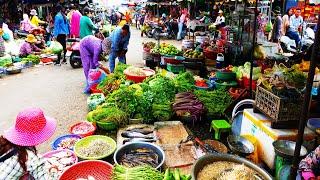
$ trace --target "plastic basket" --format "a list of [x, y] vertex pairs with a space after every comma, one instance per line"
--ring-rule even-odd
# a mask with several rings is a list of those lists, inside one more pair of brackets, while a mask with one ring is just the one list
[[181, 64], [182, 61], [180, 60], [178, 60], [174, 57], [164, 57], [164, 61], [168, 64]]
[[167, 70], [171, 72], [176, 73], [185, 72], [185, 68], [184, 65], [170, 64], [168, 62], [167, 66]]
[[95, 84], [90, 87], [90, 91], [92, 94], [97, 93], [102, 93], [102, 91], [98, 89], [97, 88], [98, 84]]
[[[86, 137], [94, 134], [96, 130], [96, 125], [93, 123], [85, 121], [81, 122], [75, 124], [70, 127], [69, 131], [71, 134], [75, 134], [80, 136], [82, 137]], [[77, 130], [85, 129], [86, 127], [87, 129], [87, 131], [83, 130], [83, 132], [81, 133], [77, 132]]]
[[258, 86], [256, 91], [255, 108], [256, 108], [272, 119], [273, 122], [286, 121], [298, 121], [301, 114], [303, 98], [297, 99], [287, 99], [281, 98], [269, 91], [260, 86]]
[[112, 122], [103, 122], [97, 121], [96, 123], [99, 128], [109, 131], [116, 130], [118, 128], [117, 124], [116, 124]]
[[[61, 142], [66, 139], [71, 138], [81, 139], [81, 136], [74, 134], [67, 134], [69, 135], [64, 135], [60, 136], [54, 140], [51, 146], [53, 150], [56, 150], [60, 148], [58, 147]], [[69, 149], [72, 150], [73, 150], [73, 148], [73, 147]]]
[[73, 165], [69, 168], [61, 175], [60, 180], [69, 180], [81, 178], [87, 179], [89, 175], [98, 180], [99, 179], [109, 180], [111, 179], [113, 166], [109, 163], [104, 161], [94, 160], [89, 160], [87, 161], [83, 161]]
[[[84, 138], [80, 140], [75, 144], [74, 151], [77, 156], [82, 159], [87, 159], [91, 160], [102, 159], [107, 157], [111, 155], [116, 149], [116, 142], [111, 138], [107, 136], [97, 135], [92, 135], [94, 136], [89, 136]], [[100, 140], [104, 141], [110, 145], [111, 147], [108, 151], [104, 152], [104, 154], [100, 156], [92, 157], [87, 157], [78, 152], [82, 148], [87, 148], [94, 140]]]

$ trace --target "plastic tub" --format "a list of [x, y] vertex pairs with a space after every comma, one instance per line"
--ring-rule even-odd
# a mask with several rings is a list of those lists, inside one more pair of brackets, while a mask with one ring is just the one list
[[[53, 150], [55, 150], [59, 149], [58, 145], [64, 140], [70, 138], [82, 139], [81, 138], [81, 136], [74, 134], [67, 134], [69, 135], [64, 135], [60, 136], [54, 140], [51, 146]], [[72, 150], [73, 150], [73, 146], [72, 148], [69, 149]]]
[[109, 131], [116, 130], [118, 127], [115, 123], [111, 122], [103, 122], [97, 121], [96, 123], [99, 128]]
[[96, 130], [96, 125], [93, 123], [85, 121], [81, 122], [75, 124], [71, 126], [69, 131], [71, 134], [75, 134], [80, 136], [82, 137], [86, 137], [94, 134]]

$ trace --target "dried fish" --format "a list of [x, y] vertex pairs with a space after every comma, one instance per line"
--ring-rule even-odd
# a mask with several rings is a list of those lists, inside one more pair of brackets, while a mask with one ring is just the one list
[[153, 151], [153, 150], [145, 148], [139, 148], [130, 151], [124, 154], [120, 159], [120, 164], [129, 167], [133, 167], [143, 165], [149, 165], [155, 168], [156, 167], [159, 165], [159, 159], [158, 154]]

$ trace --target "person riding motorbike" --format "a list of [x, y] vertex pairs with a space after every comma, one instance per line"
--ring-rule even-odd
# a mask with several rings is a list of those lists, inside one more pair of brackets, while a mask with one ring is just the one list
[[39, 19], [37, 15], [38, 15], [36, 10], [34, 9], [33, 8], [30, 12], [31, 17], [30, 18], [31, 23], [35, 26], [38, 27], [40, 26], [38, 25], [45, 24], [46, 24], [46, 22]]

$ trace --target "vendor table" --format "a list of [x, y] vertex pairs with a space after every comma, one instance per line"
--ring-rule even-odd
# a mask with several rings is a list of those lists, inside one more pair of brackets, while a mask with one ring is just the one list
[[[243, 115], [240, 135], [251, 135], [257, 138], [258, 145], [258, 149], [259, 159], [266, 163], [269, 168], [274, 169], [274, 164], [275, 154], [274, 149], [272, 143], [277, 140], [288, 140], [295, 141], [297, 137], [298, 131], [297, 129], [271, 129], [271, 121], [267, 117], [262, 114], [254, 113], [252, 109], [245, 109]], [[311, 145], [314, 141], [316, 136], [310, 129], [306, 127], [304, 137], [305, 141]]]

